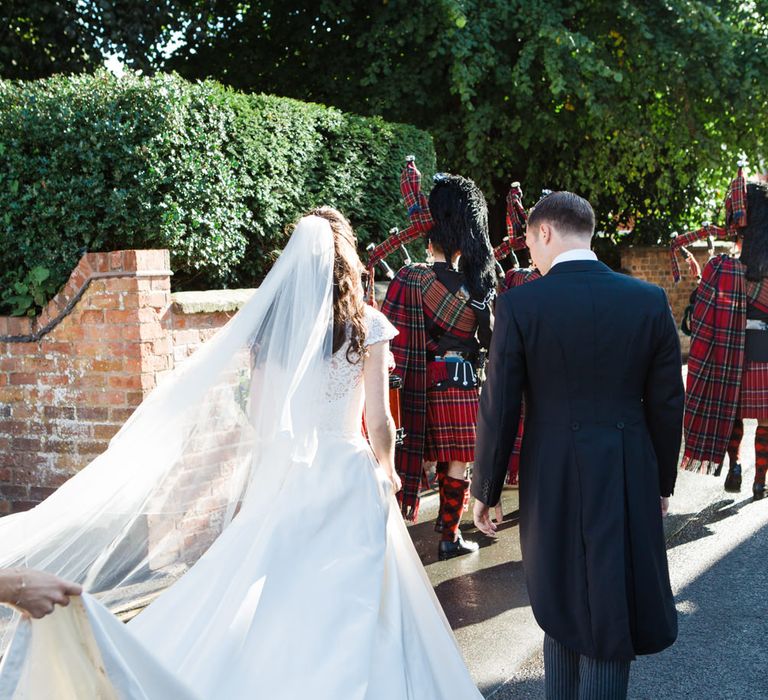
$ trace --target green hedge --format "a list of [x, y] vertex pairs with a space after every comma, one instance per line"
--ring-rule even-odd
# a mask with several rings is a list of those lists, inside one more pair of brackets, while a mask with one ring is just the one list
[[59, 77], [31, 82], [0, 81], [0, 229], [4, 235], [0, 253], [0, 283], [6, 294], [35, 267], [47, 268], [56, 283], [64, 282], [83, 249], [99, 251], [127, 248], [170, 248], [175, 289], [257, 284], [285, 242], [285, 226], [307, 209], [323, 203], [338, 207], [352, 219], [362, 245], [381, 240], [392, 225], [405, 225], [405, 215], [399, 196], [399, 174], [406, 154], [414, 152], [426, 177], [435, 171], [435, 155], [431, 136], [413, 127], [344, 113], [335, 109], [275, 96], [238, 94], [214, 82], [190, 83], [173, 74], [144, 78], [129, 74], [117, 79], [104, 71], [91, 76]]

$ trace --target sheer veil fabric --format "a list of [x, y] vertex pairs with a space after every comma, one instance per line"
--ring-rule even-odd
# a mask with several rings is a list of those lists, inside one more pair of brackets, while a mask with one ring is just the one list
[[328, 222], [315, 216], [301, 219], [279, 260], [254, 296], [230, 322], [146, 399], [112, 440], [109, 449], [32, 511], [0, 519], [0, 567], [27, 566], [43, 569], [81, 583], [113, 608], [138, 593], [179, 577], [210, 542], [195, 540], [201, 517], [207, 517], [216, 534], [227, 527], [236, 511], [249, 500], [268, 502], [292, 460], [310, 461], [316, 436], [313, 426], [331, 353], [333, 241]]
[[[326, 219], [312, 216], [300, 220], [279, 260], [246, 307], [147, 398], [110, 443], [110, 448], [34, 510], [0, 519], [0, 567], [31, 566], [83, 583], [87, 595], [42, 621], [5, 621], [4, 657], [0, 672], [0, 696], [12, 698], [292, 698], [306, 696], [351, 700], [480, 698], [402, 521], [387, 480], [359, 430], [363, 402], [362, 371], [332, 352], [334, 236]], [[380, 313], [368, 311], [368, 343], [386, 341], [396, 333]], [[165, 591], [126, 626], [108, 612]]]

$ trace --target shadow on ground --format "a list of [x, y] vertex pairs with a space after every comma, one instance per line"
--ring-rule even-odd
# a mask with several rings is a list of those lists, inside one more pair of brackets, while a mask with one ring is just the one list
[[710, 536], [714, 533], [710, 526], [735, 515], [743, 508], [753, 502], [752, 496], [744, 497], [738, 495], [734, 497], [724, 498], [715, 502], [699, 513], [682, 514], [669, 516], [669, 520], [675, 519], [673, 523], [665, 524], [665, 531], [668, 539], [667, 546], [668, 551], [681, 544], [690, 542]]
[[435, 591], [454, 630], [492, 619], [510, 609], [529, 605], [529, 600], [523, 588], [510, 586], [510, 581], [523, 577], [522, 565], [520, 561], [503, 563], [449, 579], [437, 585]]
[[[630, 698], [638, 700], [656, 700], [660, 698], [707, 698], [713, 700], [732, 698], [768, 698], [765, 674], [768, 663], [768, 647], [765, 643], [765, 634], [768, 627], [768, 599], [765, 594], [766, 552], [768, 548], [768, 525], [764, 525], [744, 541], [717, 561], [701, 575], [676, 594], [680, 629], [677, 643], [660, 654], [639, 659], [633, 666], [630, 682]], [[699, 527], [706, 528], [708, 524], [734, 514], [730, 508], [711, 512], [710, 520], [703, 517]], [[679, 544], [692, 541], [696, 534], [695, 528], [687, 537], [682, 537]], [[750, 498], [735, 504], [737, 511], [752, 502]]]

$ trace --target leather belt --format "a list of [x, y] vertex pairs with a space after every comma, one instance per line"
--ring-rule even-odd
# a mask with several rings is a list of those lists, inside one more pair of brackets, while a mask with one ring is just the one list
[[461, 360], [470, 361], [470, 362], [474, 360], [474, 356], [470, 353], [466, 353], [459, 351], [447, 351], [441, 356], [436, 356], [430, 361], [436, 361], [440, 362], [449, 361], [459, 361]]

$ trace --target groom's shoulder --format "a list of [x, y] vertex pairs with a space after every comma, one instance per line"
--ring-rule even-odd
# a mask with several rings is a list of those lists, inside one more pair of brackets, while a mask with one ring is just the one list
[[618, 288], [639, 298], [644, 298], [650, 300], [658, 300], [666, 295], [663, 288], [657, 285], [632, 276], [625, 272], [610, 271], [609, 280]]
[[497, 310], [500, 305], [507, 306], [509, 310], [515, 309], [519, 310], [530, 305], [535, 305], [542, 293], [546, 294], [547, 283], [545, 284], [546, 276], [538, 276], [530, 278], [517, 286], [512, 286], [501, 293], [496, 302]]
[[611, 271], [607, 278], [608, 286], [600, 290], [615, 306], [633, 310], [633, 315], [639, 318], [648, 319], [669, 311], [670, 303], [666, 291], [660, 286], [632, 276], [623, 272]]

